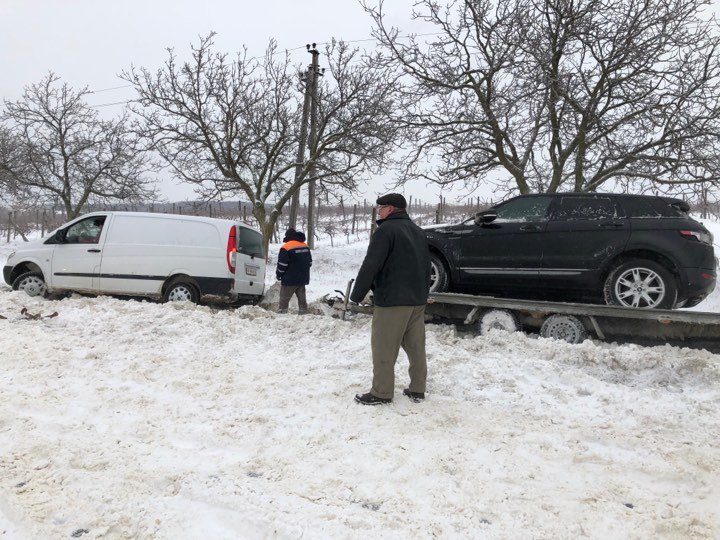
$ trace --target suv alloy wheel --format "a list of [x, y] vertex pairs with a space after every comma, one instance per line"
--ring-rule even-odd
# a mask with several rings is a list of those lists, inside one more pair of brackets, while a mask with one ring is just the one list
[[673, 309], [677, 299], [677, 287], [675, 277], [663, 266], [655, 261], [640, 259], [632, 259], [619, 265], [609, 274], [604, 287], [604, 296], [607, 304], [628, 307], [654, 309]]

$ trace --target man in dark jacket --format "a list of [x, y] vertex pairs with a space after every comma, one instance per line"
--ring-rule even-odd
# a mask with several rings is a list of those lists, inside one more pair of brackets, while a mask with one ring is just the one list
[[373, 289], [374, 307], [371, 341], [373, 361], [373, 380], [370, 392], [354, 397], [357, 402], [367, 405], [377, 405], [391, 402], [394, 394], [394, 367], [401, 345], [409, 358], [410, 385], [402, 392], [416, 403], [424, 399], [427, 372], [425, 348], [425, 334], [424, 315], [430, 287], [430, 256], [426, 236], [422, 229], [413, 223], [406, 211], [406, 200], [401, 194], [391, 193], [378, 198], [378, 228], [371, 238], [367, 253], [358, 274], [350, 298], [352, 302], [361, 302], [369, 290]]
[[310, 281], [310, 268], [312, 264], [312, 257], [309, 246], [305, 243], [306, 238], [303, 232], [290, 228], [285, 234], [284, 243], [279, 252], [276, 274], [277, 279], [281, 281], [280, 295], [278, 313], [287, 313], [289, 303], [293, 294], [297, 296], [298, 304], [298, 314], [307, 314], [307, 304], [305, 287]]

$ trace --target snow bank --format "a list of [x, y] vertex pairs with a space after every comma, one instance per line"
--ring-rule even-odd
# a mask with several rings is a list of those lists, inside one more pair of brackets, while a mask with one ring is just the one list
[[[369, 317], [359, 316], [345, 322], [322, 316], [279, 315], [254, 306], [233, 310], [85, 297], [49, 302], [6, 291], [0, 293], [0, 337], [0, 434], [0, 527], [14, 537], [177, 538], [417, 537], [568, 538], [584, 535], [597, 538], [620, 537], [714, 538], [720, 533], [720, 406], [720, 369], [717, 356], [701, 351], [664, 347], [647, 348], [586, 343], [578, 346], [500, 332], [484, 338], [458, 334], [452, 326], [428, 326], [429, 381], [427, 402], [415, 405], [400, 394], [407, 381], [405, 356], [399, 362], [394, 404], [372, 409], [353, 403], [353, 394], [367, 390], [370, 379]], [[59, 312], [56, 318], [31, 321], [18, 316], [23, 306], [33, 313]]]
[[[236, 310], [77, 296], [53, 303], [0, 288], [0, 355], [0, 533], [9, 538], [354, 538], [358, 537], [569, 538], [719, 538], [720, 530], [720, 357], [707, 352], [666, 346], [648, 348], [588, 341], [578, 346], [517, 334], [494, 333], [484, 338], [458, 332], [451, 326], [428, 325], [428, 399], [419, 405], [403, 398], [408, 360], [400, 354], [394, 403], [373, 409], [353, 403], [353, 394], [368, 390], [371, 374], [370, 319], [360, 315], [344, 321], [317, 315], [281, 315], [253, 306]], [[362, 241], [335, 247], [318, 246], [308, 296], [311, 301], [346, 284], [355, 275], [367, 245]], [[31, 321], [19, 314], [24, 306], [33, 314], [59, 312], [56, 318]], [[0, 265], [13, 247], [0, 243]]]

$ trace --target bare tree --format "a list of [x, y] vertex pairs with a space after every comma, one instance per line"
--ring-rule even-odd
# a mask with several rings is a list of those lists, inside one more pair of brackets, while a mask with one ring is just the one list
[[433, 25], [439, 33], [426, 45], [419, 38], [401, 39], [397, 29], [386, 26], [382, 4], [365, 6], [376, 24], [375, 34], [384, 46], [386, 60], [407, 77], [403, 89], [405, 126], [418, 145], [405, 157], [405, 177], [423, 177], [440, 184], [462, 183], [470, 190], [478, 187], [492, 171], [503, 175], [504, 186], [522, 193], [565, 190], [590, 191], [615, 182], [669, 185], [720, 181], [720, 38], [716, 22], [702, 19], [705, 0], [494, 0], [458, 0], [445, 7], [432, 0], [419, 0], [415, 17]]
[[139, 105], [132, 108], [142, 120], [138, 127], [180, 180], [195, 184], [197, 193], [205, 199], [242, 195], [252, 203], [254, 215], [261, 227], [267, 247], [282, 209], [296, 191], [310, 180], [307, 172], [314, 166], [315, 179], [325, 185], [354, 190], [363, 176], [384, 166], [396, 136], [392, 121], [394, 80], [384, 71], [374, 68], [373, 58], [363, 56], [343, 43], [334, 42], [325, 49], [326, 71], [319, 85], [318, 130], [316, 140], [299, 173], [295, 174], [297, 147], [299, 139], [303, 96], [296, 66], [291, 65], [287, 53], [279, 53], [273, 41], [262, 59], [248, 58], [245, 50], [231, 59], [227, 54], [213, 51], [212, 33], [192, 49], [192, 61], [179, 62], [171, 49], [165, 65], [154, 73], [145, 68], [132, 68], [122, 75], [137, 91]]
[[18, 182], [19, 172], [24, 167], [24, 163], [22, 159], [21, 142], [20, 137], [11, 132], [8, 128], [0, 124], [0, 203], [10, 206], [23, 204], [30, 198], [28, 193], [22, 187]]
[[0, 151], [0, 182], [5, 190], [21, 198], [31, 197], [39, 203], [58, 201], [63, 207], [67, 218], [72, 219], [78, 216], [87, 203], [145, 200], [155, 195], [153, 184], [145, 176], [154, 167], [130, 129], [125, 115], [113, 120], [100, 120], [98, 112], [85, 103], [84, 98], [89, 92], [86, 88], [76, 91], [63, 82], [54, 73], [49, 73], [41, 82], [27, 87], [21, 99], [14, 102], [4, 101], [5, 109], [1, 117], [4, 124], [4, 135], [0, 144], [6, 151]]

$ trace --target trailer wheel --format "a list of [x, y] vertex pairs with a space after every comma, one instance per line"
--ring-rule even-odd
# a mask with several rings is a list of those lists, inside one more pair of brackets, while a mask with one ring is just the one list
[[434, 254], [430, 254], [431, 270], [431, 276], [430, 293], [438, 293], [447, 291], [449, 286], [449, 273], [444, 263], [440, 257]]
[[548, 338], [560, 339], [572, 344], [577, 344], [583, 342], [587, 337], [587, 332], [583, 324], [577, 317], [570, 315], [555, 314], [547, 318], [543, 323], [540, 330], [540, 336]]
[[485, 335], [492, 330], [502, 330], [510, 332], [521, 331], [521, 326], [517, 318], [513, 312], [503, 309], [492, 309], [487, 311], [482, 315], [478, 324], [479, 331], [481, 335]]

